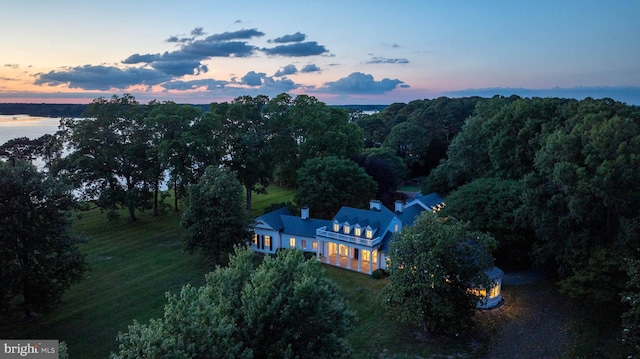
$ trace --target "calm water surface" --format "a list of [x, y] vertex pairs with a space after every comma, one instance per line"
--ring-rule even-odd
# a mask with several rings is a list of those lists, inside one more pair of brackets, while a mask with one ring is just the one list
[[12, 139], [22, 137], [26, 137], [33, 139], [40, 137], [45, 134], [54, 134], [58, 129], [60, 118], [37, 117], [33, 117], [26, 115], [0, 115], [0, 144], [3, 144]]

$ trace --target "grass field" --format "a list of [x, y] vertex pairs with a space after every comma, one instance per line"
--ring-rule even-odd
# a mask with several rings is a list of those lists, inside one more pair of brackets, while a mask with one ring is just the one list
[[[83, 213], [76, 223], [77, 231], [90, 237], [89, 241], [81, 246], [86, 255], [89, 269], [84, 280], [70, 289], [63, 297], [62, 304], [52, 312], [38, 317], [30, 322], [20, 321], [6, 333], [0, 333], [0, 337], [8, 338], [59, 339], [68, 343], [70, 358], [107, 358], [110, 352], [117, 350], [116, 334], [120, 331], [125, 331], [134, 319], [145, 324], [150, 318], [161, 317], [166, 302], [165, 293], [178, 291], [185, 284], [202, 285], [205, 275], [210, 269], [198, 254], [191, 255], [183, 251], [181, 242], [180, 215], [172, 212], [157, 218], [151, 217], [149, 213], [141, 213], [139, 222], [130, 223], [125, 220], [115, 223], [108, 223], [105, 214], [95, 210]], [[343, 295], [358, 317], [349, 340], [359, 358], [378, 357], [378, 353], [427, 356], [433, 353], [445, 354], [464, 351], [463, 346], [433, 342], [417, 344], [415, 330], [399, 325], [381, 304], [380, 294], [387, 280], [374, 280], [370, 276], [326, 266], [326, 274], [339, 285]], [[253, 214], [261, 214], [270, 203], [292, 201], [293, 191], [271, 186], [267, 195], [254, 195]]]

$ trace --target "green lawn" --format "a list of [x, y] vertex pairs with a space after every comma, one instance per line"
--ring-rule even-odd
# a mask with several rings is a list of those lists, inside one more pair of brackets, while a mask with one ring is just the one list
[[[27, 323], [21, 322], [8, 331], [0, 332], [0, 337], [11, 338], [49, 338], [67, 341], [71, 358], [107, 358], [110, 352], [117, 349], [116, 335], [135, 320], [145, 323], [151, 318], [161, 316], [166, 302], [165, 293], [178, 291], [185, 284], [202, 285], [205, 275], [210, 269], [197, 254], [191, 255], [182, 250], [180, 221], [180, 215], [172, 212], [157, 218], [151, 217], [149, 212], [140, 214], [140, 222], [130, 223], [125, 220], [109, 224], [104, 213], [94, 210], [83, 214], [76, 222], [76, 230], [90, 237], [89, 241], [81, 246], [86, 255], [89, 269], [84, 280], [70, 289], [63, 297], [61, 305], [52, 312]], [[390, 354], [428, 355], [433, 352], [449, 353], [461, 348], [451, 348], [432, 343], [421, 345], [416, 344], [415, 330], [401, 326], [393, 320], [393, 316], [381, 306], [380, 293], [387, 280], [374, 280], [369, 276], [332, 267], [325, 266], [327, 275], [339, 285], [343, 294], [358, 317], [349, 340], [359, 357], [371, 357], [385, 349]], [[266, 206], [272, 203], [292, 201], [293, 191], [273, 186], [267, 195], [255, 195], [253, 205], [254, 214], [261, 214]]]
[[405, 326], [396, 321], [394, 315], [384, 305], [382, 294], [382, 289], [388, 284], [389, 278], [377, 280], [367, 275], [327, 265], [325, 267], [327, 276], [339, 286], [343, 297], [347, 300], [351, 309], [356, 312], [357, 318], [348, 339], [354, 350], [357, 358], [380, 358], [380, 353], [386, 353], [386, 357], [397, 355], [401, 357], [414, 358], [435, 355], [447, 357], [462, 353], [467, 353], [472, 351], [464, 345], [450, 341], [422, 341], [417, 338], [418, 329], [412, 326]]

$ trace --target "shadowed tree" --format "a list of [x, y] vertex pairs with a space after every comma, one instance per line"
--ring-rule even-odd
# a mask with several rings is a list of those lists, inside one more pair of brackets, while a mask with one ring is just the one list
[[74, 205], [71, 191], [61, 186], [60, 182], [47, 177], [32, 165], [18, 160], [14, 166], [0, 161], [0, 283], [0, 306], [19, 300], [27, 318], [31, 317], [33, 311], [49, 309], [71, 285], [81, 279], [85, 267], [84, 256], [77, 247], [81, 240], [72, 230], [71, 211]]
[[298, 189], [295, 195], [295, 202], [301, 207], [307, 205], [312, 208], [315, 214], [321, 218], [330, 218], [344, 205], [363, 209], [375, 195], [377, 190], [377, 183], [366, 173], [364, 169], [351, 160], [333, 157], [309, 159], [298, 172]]
[[219, 268], [206, 276], [206, 284], [199, 288], [186, 285], [178, 296], [169, 295], [163, 318], [153, 319], [147, 324], [134, 323], [126, 333], [119, 333], [119, 353], [117, 358], [237, 358], [352, 358], [352, 352], [345, 339], [354, 317], [340, 297], [337, 286], [326, 278], [321, 263], [314, 259], [306, 261], [301, 251], [284, 250], [274, 258], [266, 256], [257, 269], [253, 269], [253, 252], [249, 249], [236, 249], [227, 268]]
[[188, 207], [183, 213], [181, 225], [186, 231], [183, 237], [186, 249], [192, 252], [198, 249], [207, 258], [215, 264], [223, 263], [236, 244], [246, 244], [249, 237], [249, 230], [250, 220], [249, 216], [243, 207], [242, 186], [233, 172], [228, 169], [210, 166], [196, 184], [190, 185], [188, 191]]
[[491, 287], [484, 270], [492, 267], [493, 259], [490, 254], [495, 244], [492, 237], [484, 233], [472, 231], [464, 224], [454, 219], [441, 218], [435, 214], [424, 212], [418, 218], [413, 226], [404, 228], [391, 243], [389, 253], [392, 262], [389, 267], [390, 283], [385, 289], [387, 305], [398, 310], [401, 322], [412, 323], [421, 327], [425, 334], [431, 333], [452, 335], [469, 329], [472, 325], [477, 303], [481, 298], [475, 293], [469, 290], [470, 286], [486, 288]]
[[121, 97], [114, 95], [111, 99], [97, 98], [88, 106], [84, 119], [65, 118], [61, 120], [61, 134], [70, 147], [70, 152], [57, 167], [61, 173], [69, 176], [82, 200], [94, 202], [98, 207], [109, 211], [110, 218], [115, 218], [120, 207], [127, 208], [130, 221], [137, 221], [135, 209], [146, 209], [150, 207], [151, 192], [147, 175], [148, 168], [153, 165], [153, 161], [148, 161], [147, 152], [149, 145], [144, 121], [145, 113], [133, 96], [126, 94]]
[[[254, 98], [250, 96], [237, 97], [229, 106], [212, 106], [211, 112], [222, 115], [222, 136], [226, 154], [223, 160], [224, 165], [236, 173], [239, 181], [245, 187], [247, 212], [251, 213], [252, 192], [265, 193], [273, 174], [273, 157], [269, 142], [270, 138], [265, 121], [264, 110], [269, 100], [267, 96], [259, 95]], [[219, 112], [223, 109], [227, 111]]]

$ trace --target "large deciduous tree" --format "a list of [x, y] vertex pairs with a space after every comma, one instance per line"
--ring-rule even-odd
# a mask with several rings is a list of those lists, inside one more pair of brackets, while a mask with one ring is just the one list
[[223, 161], [225, 166], [236, 172], [239, 181], [245, 187], [247, 211], [251, 212], [252, 192], [265, 192], [270, 182], [273, 172], [273, 155], [269, 144], [270, 136], [265, 123], [266, 119], [264, 113], [268, 100], [268, 96], [260, 95], [254, 98], [250, 96], [237, 97], [231, 104], [223, 106], [212, 105], [212, 113], [221, 115], [222, 121], [222, 131], [223, 141], [226, 152]]
[[190, 251], [200, 250], [203, 254], [214, 263], [223, 263], [236, 244], [246, 244], [249, 236], [250, 217], [243, 207], [242, 186], [231, 170], [214, 166], [209, 166], [197, 184], [190, 185], [188, 191], [188, 206], [183, 214], [181, 224], [186, 230], [184, 235], [185, 247]]
[[0, 161], [0, 283], [0, 306], [20, 300], [26, 316], [30, 317], [34, 310], [48, 309], [59, 300], [64, 291], [81, 278], [85, 265], [84, 256], [79, 249], [80, 237], [73, 233], [70, 213], [73, 206], [73, 199], [71, 192], [26, 162], [16, 161], [15, 166]]
[[366, 173], [364, 169], [351, 160], [333, 157], [317, 158], [306, 161], [304, 165], [298, 172], [298, 188], [294, 199], [299, 206], [309, 206], [319, 218], [331, 218], [343, 205], [359, 208], [366, 207], [370, 200], [375, 198], [378, 186], [374, 180]]
[[167, 102], [150, 104], [151, 109], [146, 121], [146, 125], [149, 129], [152, 145], [150, 151], [157, 154], [162, 175], [168, 170], [170, 186], [173, 190], [174, 204], [174, 211], [179, 212], [178, 202], [180, 198], [185, 195], [187, 186], [197, 181], [207, 166], [217, 164], [222, 156], [222, 146], [219, 135], [220, 127], [219, 119], [215, 118], [210, 112], [204, 113], [192, 106], [181, 105], [168, 101]]
[[118, 334], [120, 359], [147, 357], [164, 358], [342, 358], [352, 357], [352, 353], [345, 339], [346, 335], [354, 316], [339, 296], [336, 285], [325, 277], [320, 263], [314, 259], [305, 262], [302, 252], [287, 250], [281, 252], [274, 258], [267, 256], [255, 271], [253, 267], [253, 252], [249, 249], [236, 249], [228, 267], [217, 269], [206, 276], [206, 284], [199, 288], [186, 285], [178, 296], [169, 295], [163, 318], [153, 319], [147, 324], [135, 323], [129, 326], [129, 332]]
[[447, 196], [447, 207], [441, 212], [445, 216], [451, 216], [468, 223], [474, 229], [492, 234], [497, 242], [497, 248], [494, 253], [498, 265], [504, 269], [525, 269], [531, 266], [531, 249], [536, 236], [528, 226], [525, 219], [520, 215], [523, 201], [521, 194], [524, 189], [521, 182], [513, 180], [508, 180], [492, 177], [480, 178], [460, 187]]
[[397, 309], [402, 322], [419, 325], [425, 333], [446, 334], [450, 335], [470, 329], [478, 301], [482, 299], [469, 288], [476, 287], [489, 288], [490, 284], [484, 271], [492, 266], [493, 260], [490, 253], [496, 243], [492, 237], [484, 233], [472, 231], [463, 223], [451, 218], [443, 218], [429, 212], [420, 215], [413, 226], [404, 228], [391, 243], [389, 253], [391, 262], [389, 267], [390, 283], [385, 289], [387, 302], [390, 307]]
[[126, 94], [121, 97], [114, 95], [111, 99], [97, 98], [88, 106], [84, 119], [65, 118], [61, 120], [61, 132], [70, 147], [70, 152], [59, 167], [60, 171], [69, 174], [83, 200], [92, 202], [115, 216], [120, 207], [127, 208], [130, 221], [137, 221], [135, 210], [149, 208], [151, 195], [150, 182], [147, 177], [149, 167], [154, 165], [154, 161], [148, 158], [149, 141], [144, 122], [144, 111], [132, 95]]

